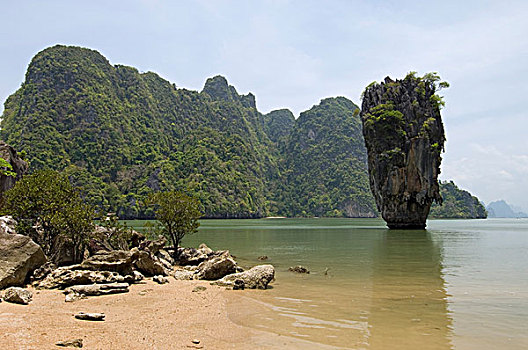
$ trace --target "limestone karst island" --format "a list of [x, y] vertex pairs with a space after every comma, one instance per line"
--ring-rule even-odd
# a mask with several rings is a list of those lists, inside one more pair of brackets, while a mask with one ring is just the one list
[[341, 2], [219, 2], [137, 2], [81, 3], [52, 0], [43, 4], [3, 4], [0, 19], [5, 32], [0, 67], [0, 286], [0, 349], [304, 349], [421, 350], [526, 349], [528, 313], [526, 188], [522, 171], [528, 169], [523, 120], [523, 88], [517, 81], [526, 64], [516, 59], [525, 40], [511, 33], [526, 33], [526, 4], [479, 4], [479, 12], [465, 4], [409, 4]]

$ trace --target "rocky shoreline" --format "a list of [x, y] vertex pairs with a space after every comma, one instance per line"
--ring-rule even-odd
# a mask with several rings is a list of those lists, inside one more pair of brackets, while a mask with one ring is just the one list
[[[0, 217], [0, 289], [0, 298], [3, 324], [9, 323], [11, 303], [17, 308], [12, 316], [16, 318], [18, 311], [22, 313], [20, 331], [26, 326], [33, 328], [46, 328], [46, 322], [40, 326], [35, 323], [50, 321], [39, 321], [42, 312], [34, 309], [34, 303], [44, 307], [48, 302], [50, 308], [59, 310], [72, 309], [68, 304], [75, 305], [76, 312], [68, 314], [70, 318], [80, 321], [98, 320], [105, 324], [113, 312], [111, 305], [118, 303], [141, 309], [145, 305], [135, 306], [136, 296], [143, 297], [158, 294], [164, 299], [156, 302], [167, 303], [168, 311], [175, 300], [179, 300], [179, 304], [194, 304], [196, 297], [185, 298], [181, 293], [190, 289], [191, 295], [209, 295], [229, 292], [225, 290], [264, 289], [274, 280], [275, 270], [271, 264], [257, 265], [245, 271], [227, 250], [214, 251], [203, 243], [197, 248], [166, 247], [165, 237], [154, 241], [146, 239], [140, 232], [133, 232], [130, 250], [109, 250], [103, 242], [91, 241], [88, 256], [79, 264], [59, 266], [47, 261], [40, 247], [28, 237], [15, 233], [16, 222], [8, 217]], [[53, 343], [37, 341], [38, 346], [33, 347], [31, 338], [28, 344], [22, 346], [19, 338], [7, 330], [2, 337], [1, 345], [10, 347], [35, 348], [56, 346], [83, 347], [82, 338], [68, 339], [54, 339]], [[158, 310], [145, 314], [141, 319], [158, 319]], [[176, 316], [170, 323], [177, 329], [181, 326]], [[207, 324], [210, 319], [208, 313], [200, 319]], [[95, 348], [110, 348], [97, 341]], [[62, 295], [62, 305], [56, 305], [58, 295]], [[226, 308], [221, 298], [216, 308]], [[200, 349], [200, 342], [189, 345]], [[96, 310], [87, 305], [100, 305]], [[137, 295], [125, 297], [132, 292]], [[212, 300], [206, 307], [212, 307]], [[91, 302], [99, 298], [101, 302]], [[103, 332], [95, 337], [104, 336]], [[137, 348], [130, 343], [130, 348]]]

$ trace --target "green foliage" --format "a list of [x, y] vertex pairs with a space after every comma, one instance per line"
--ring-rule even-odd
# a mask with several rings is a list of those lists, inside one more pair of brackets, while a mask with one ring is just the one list
[[427, 90], [431, 92], [428, 94], [431, 101], [441, 110], [445, 105], [445, 101], [443, 100], [443, 96], [436, 94], [436, 92], [449, 87], [449, 83], [445, 81], [441, 81], [441, 79], [437, 72], [431, 72], [427, 73], [422, 77], [417, 77], [415, 72], [410, 72], [405, 79], [408, 80], [417, 80], [419, 83], [419, 91], [425, 98], [426, 92], [426, 84], [427, 86]]
[[405, 140], [406, 133], [405, 128], [405, 122], [402, 113], [394, 108], [393, 103], [388, 103], [384, 104], [381, 104], [371, 109], [365, 116], [364, 130], [365, 134], [373, 133], [374, 146], [377, 152], [381, 154], [385, 152], [390, 152], [394, 153], [394, 150], [399, 148]]
[[31, 171], [46, 169], [65, 171], [72, 183], [80, 187], [87, 202], [96, 206], [100, 215], [110, 211], [122, 218], [152, 218], [152, 211], [141, 207], [138, 203], [151, 191], [189, 190], [198, 192], [208, 217], [258, 217], [270, 214], [270, 184], [278, 178], [277, 153], [262, 125], [261, 115], [254, 106], [254, 98], [251, 94], [242, 96], [221, 77], [211, 78], [201, 93], [177, 88], [153, 73], [140, 73], [134, 68], [119, 65], [113, 66], [96, 51], [75, 47], [55, 46], [42, 51], [33, 58], [21, 88], [6, 101], [0, 133], [2, 138], [15, 147], [27, 153]]
[[4, 196], [4, 205], [2, 209], [4, 214], [11, 215], [18, 221], [17, 232], [28, 235], [43, 248], [46, 255], [52, 260], [58, 258], [58, 245], [66, 243], [71, 249], [71, 255], [76, 263], [82, 261], [85, 245], [94, 227], [93, 221], [95, 216], [92, 207], [82, 202], [81, 198], [77, 189], [71, 185], [67, 177], [57, 172], [49, 170], [40, 170], [31, 175], [27, 175], [16, 183], [14, 187], [6, 192]]
[[462, 219], [485, 218], [487, 217], [487, 213], [485, 207], [480, 203], [478, 199], [465, 190], [460, 189], [451, 181], [449, 182], [440, 182], [440, 192], [443, 199], [443, 205], [435, 204], [432, 205], [429, 216], [431, 218], [457, 218]]
[[0, 175], [8, 176], [12, 177], [16, 177], [16, 173], [11, 170], [13, 170], [12, 166], [8, 161], [3, 158], [0, 157]]
[[189, 196], [181, 192], [169, 191], [167, 192], [158, 192], [150, 194], [147, 199], [146, 204], [154, 207], [155, 214], [156, 218], [160, 224], [157, 229], [157, 233], [164, 236], [172, 242], [174, 247], [178, 247], [181, 240], [185, 235], [195, 233], [200, 225], [198, 220], [202, 215], [200, 202], [195, 198]]

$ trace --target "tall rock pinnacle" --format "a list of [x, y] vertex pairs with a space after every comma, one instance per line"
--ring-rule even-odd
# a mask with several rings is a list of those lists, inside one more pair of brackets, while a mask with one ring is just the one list
[[436, 93], [437, 89], [449, 86], [444, 82], [438, 83], [440, 78], [434, 73], [426, 74], [422, 79], [411, 73], [402, 80], [393, 81], [388, 77], [380, 84], [372, 84], [365, 89], [363, 96], [361, 115], [364, 136], [368, 154], [368, 164], [371, 189], [383, 218], [390, 228], [424, 229], [431, 205], [433, 201], [441, 203], [442, 199], [439, 193], [438, 175], [440, 171], [441, 153], [444, 147], [445, 137], [440, 112], [443, 101]]

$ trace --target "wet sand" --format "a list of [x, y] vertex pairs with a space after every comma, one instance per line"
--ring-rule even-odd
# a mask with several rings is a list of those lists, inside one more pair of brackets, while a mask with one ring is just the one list
[[[64, 302], [64, 294], [58, 290], [33, 290], [33, 301], [27, 306], [4, 302], [0, 303], [0, 322], [2, 329], [0, 336], [0, 349], [59, 349], [55, 342], [79, 338], [83, 339], [83, 349], [283, 349], [300, 349], [321, 348], [321, 345], [237, 325], [229, 318], [227, 310], [227, 299], [231, 303], [238, 298], [244, 298], [244, 294], [253, 291], [233, 291], [211, 285], [204, 281], [179, 281], [171, 279], [169, 284], [159, 285], [149, 280], [142, 284], [131, 285], [129, 293], [94, 297], [69, 303]], [[106, 318], [105, 322], [96, 322], [77, 320], [73, 315], [80, 311], [105, 313]], [[191, 291], [197, 286], [204, 286], [207, 290], [199, 292]], [[192, 343], [195, 339], [200, 340], [199, 344]]]

